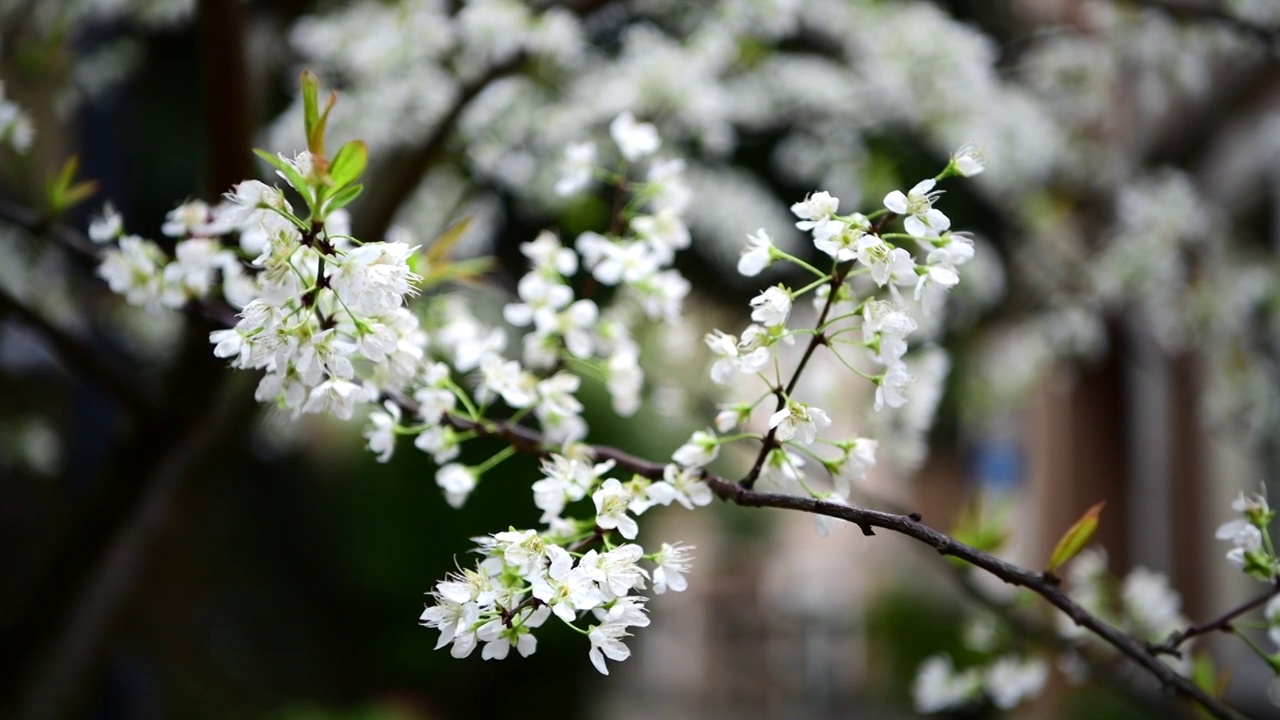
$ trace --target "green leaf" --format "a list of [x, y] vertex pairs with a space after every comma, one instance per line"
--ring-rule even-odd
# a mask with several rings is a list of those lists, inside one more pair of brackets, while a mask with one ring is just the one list
[[74, 182], [78, 169], [78, 156], [72, 154], [64, 163], [59, 170], [50, 180], [46, 189], [46, 195], [48, 211], [51, 216], [57, 215], [82, 202], [97, 192], [98, 184], [94, 181]]
[[304, 110], [304, 127], [309, 151], [314, 155], [318, 167], [324, 168], [324, 136], [328, 116], [337, 100], [337, 94], [331, 91], [322, 112], [318, 103], [319, 78], [311, 71], [302, 71], [301, 82]]
[[362, 183], [349, 186], [335, 194], [326, 205], [326, 212], [332, 212], [344, 207], [352, 202], [362, 193], [364, 186]]
[[1088, 509], [1064, 534], [1059, 541], [1052, 554], [1046, 572], [1051, 573], [1077, 555], [1089, 541], [1098, 527], [1100, 514], [1105, 505], [1105, 500], [1097, 503]]
[[457, 282], [466, 283], [474, 281], [492, 269], [495, 265], [495, 259], [491, 257], [481, 257], [439, 265], [429, 265], [420, 282], [420, 287], [425, 289], [447, 282]]
[[359, 178], [367, 166], [368, 156], [367, 147], [363, 141], [353, 140], [342, 146], [330, 165], [329, 172], [331, 186], [328, 192], [335, 194], [342, 190]]
[[319, 78], [309, 70], [303, 70], [300, 80], [304, 112], [304, 131], [307, 138], [311, 137], [319, 119], [318, 100]]
[[303, 198], [311, 209], [314, 193], [305, 178], [289, 163], [278, 156], [259, 149], [254, 149], [254, 153], [277, 170], [280, 174]]
[[314, 161], [320, 166], [325, 165], [324, 140], [328, 117], [337, 100], [337, 92], [331, 92], [327, 100], [323, 111], [308, 135], [308, 148], [314, 157]]
[[448, 255], [452, 248], [465, 233], [471, 223], [471, 216], [466, 216], [445, 230], [436, 238], [432, 242], [427, 249], [426, 258], [430, 265], [436, 265], [445, 263]]

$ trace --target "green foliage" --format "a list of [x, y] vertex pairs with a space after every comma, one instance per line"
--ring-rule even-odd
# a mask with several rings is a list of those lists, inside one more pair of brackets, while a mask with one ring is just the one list
[[353, 140], [342, 146], [333, 160], [328, 171], [328, 187], [322, 197], [335, 197], [359, 178], [366, 168], [368, 160], [368, 153], [366, 144], [359, 140]]
[[278, 171], [295, 191], [301, 196], [310, 208], [314, 205], [314, 194], [308, 181], [289, 163], [279, 156], [260, 149], [254, 149], [254, 153]]
[[1064, 533], [1051, 555], [1046, 572], [1051, 573], [1076, 556], [1084, 547], [1092, 537], [1098, 527], [1100, 514], [1105, 505], [1105, 501], [1100, 501], [1091, 507]]
[[315, 157], [324, 158], [324, 136], [329, 114], [336, 103], [337, 97], [336, 93], [331, 92], [322, 111], [319, 107], [318, 99], [319, 79], [315, 74], [309, 71], [304, 71], [301, 75], [301, 83], [304, 111], [304, 126], [309, 150]]
[[55, 217], [86, 200], [97, 192], [98, 184], [94, 181], [76, 181], [75, 177], [79, 167], [79, 157], [73, 154], [64, 163], [58, 172], [50, 180], [46, 189], [47, 214], [51, 217]]

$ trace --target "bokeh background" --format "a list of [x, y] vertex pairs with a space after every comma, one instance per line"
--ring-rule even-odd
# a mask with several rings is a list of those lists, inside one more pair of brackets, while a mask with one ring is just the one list
[[[1166, 574], [1188, 619], [1208, 618], [1259, 589], [1225, 562], [1212, 534], [1239, 490], [1274, 484], [1280, 452], [1280, 267], [1280, 4], [1269, 0], [813, 0], [494, 2], [252, 0], [0, 0], [0, 79], [36, 129], [30, 148], [0, 147], [0, 657], [0, 717], [412, 720], [422, 718], [913, 717], [909, 688], [920, 660], [939, 651], [972, 660], [974, 623], [999, 625], [998, 646], [1057, 658], [974, 599], [1003, 595], [999, 587], [977, 588], [907, 540], [846, 530], [818, 539], [811, 519], [728, 507], [660, 513], [643, 538], [679, 538], [700, 548], [690, 592], [653, 602], [654, 624], [631, 641], [635, 656], [604, 679], [590, 667], [581, 637], [545, 632], [535, 657], [498, 662], [451, 659], [416, 622], [427, 590], [456, 564], [470, 537], [532, 522], [533, 461], [512, 461], [457, 512], [443, 502], [429, 457], [403, 449], [385, 466], [364, 451], [358, 425], [294, 419], [254, 407], [253, 378], [234, 375], [208, 352], [208, 321], [197, 312], [150, 314], [117, 299], [22, 210], [42, 207], [45, 181], [73, 153], [99, 192], [60, 220], [80, 229], [107, 199], [123, 212], [129, 231], [157, 239], [166, 211], [187, 198], [213, 200], [240, 179], [266, 176], [248, 148], [301, 149], [296, 72], [309, 67], [342, 95], [331, 126], [334, 139], [366, 138], [375, 156], [365, 197], [351, 207], [356, 235], [376, 239], [394, 227], [425, 243], [462, 216], [473, 220], [459, 253], [498, 258], [489, 285], [459, 289], [480, 315], [495, 313], [523, 270], [518, 246], [549, 226], [568, 236], [608, 224], [607, 193], [563, 201], [550, 192], [566, 142], [605, 136], [607, 121], [626, 108], [659, 125], [667, 151], [688, 159], [694, 244], [678, 265], [694, 283], [686, 327], [646, 337], [648, 403], [637, 419], [617, 419], [600, 387], [584, 392], [594, 441], [662, 459], [714, 414], [701, 333], [738, 326], [757, 287], [733, 271], [740, 245], [758, 226], [808, 258], [787, 206], [820, 188], [842, 198], [842, 211], [875, 209], [884, 193], [933, 175], [963, 141], [983, 144], [989, 171], [970, 184], [950, 185], [942, 205], [956, 226], [976, 233], [979, 253], [943, 318], [922, 332], [948, 357], [924, 410], [867, 417], [868, 390], [819, 367], [813, 386], [847, 429], [881, 439], [881, 461], [858, 501], [919, 510], [935, 527], [953, 528], [966, 507], [1003, 508], [1010, 536], [1000, 552], [1031, 567], [1042, 563], [1061, 532], [1093, 502], [1108, 501], [1098, 539], [1119, 576], [1139, 566]], [[1048, 691], [1016, 716], [1054, 718], [1191, 717], [1130, 670], [1107, 663], [1082, 685], [1055, 670]], [[1265, 697], [1270, 671], [1231, 637], [1199, 644], [1224, 674], [1226, 697], [1257, 718], [1280, 713]], [[720, 467], [740, 474], [750, 458], [729, 456]], [[462, 458], [478, 463], [496, 448], [476, 446]], [[999, 717], [988, 704], [953, 716]]]

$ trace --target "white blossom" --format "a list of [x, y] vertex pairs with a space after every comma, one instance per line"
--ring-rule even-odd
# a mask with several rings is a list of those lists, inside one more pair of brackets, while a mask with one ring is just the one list
[[685, 576], [691, 566], [692, 557], [689, 552], [695, 548], [677, 543], [673, 545], [664, 542], [654, 562], [658, 565], [653, 574], [653, 589], [656, 594], [663, 594], [669, 589], [675, 592], [683, 592], [688, 586]]
[[719, 441], [709, 428], [705, 431], [695, 431], [689, 440], [672, 454], [672, 459], [678, 464], [685, 467], [703, 467], [716, 458], [719, 452]]
[[982, 173], [985, 169], [985, 160], [982, 152], [974, 143], [967, 143], [959, 148], [952, 156], [952, 162], [957, 172], [964, 177], [971, 177]]
[[564, 154], [564, 165], [562, 177], [555, 184], [555, 193], [562, 196], [572, 195], [581, 191], [590, 184], [596, 161], [596, 148], [594, 144], [589, 142], [571, 143], [566, 148]]
[[743, 250], [737, 265], [738, 272], [742, 275], [750, 277], [757, 275], [772, 263], [773, 241], [764, 228], [760, 228], [754, 235], [748, 235], [746, 246]]
[[375, 411], [369, 415], [371, 425], [365, 432], [369, 450], [377, 455], [377, 460], [383, 463], [388, 462], [394, 453], [396, 437], [396, 431], [401, 415], [400, 407], [390, 401], [383, 404], [387, 412]]
[[984, 681], [985, 690], [996, 706], [1002, 710], [1012, 709], [1025, 699], [1037, 696], [1043, 689], [1048, 677], [1048, 667], [1044, 661], [1039, 659], [1024, 659], [1013, 656], [1006, 656], [998, 659], [987, 669]]
[[659, 149], [661, 142], [656, 127], [649, 123], [638, 122], [633, 114], [628, 111], [617, 116], [610, 125], [610, 133], [623, 156], [628, 162], [634, 162], [654, 153]]
[[478, 477], [472, 468], [456, 463], [451, 463], [439, 468], [436, 474], [436, 483], [445, 493], [445, 498], [449, 505], [455, 508], [461, 508], [478, 483]]
[[942, 191], [933, 191], [937, 181], [931, 178], [920, 181], [905, 194], [895, 189], [884, 198], [884, 206], [896, 214], [904, 216], [904, 226], [908, 234], [917, 237], [935, 237], [950, 228], [950, 221], [948, 217], [933, 207], [933, 203]]
[[812, 444], [819, 428], [828, 427], [832, 421], [822, 409], [790, 400], [786, 406], [772, 415], [769, 421], [769, 427], [775, 431], [775, 438], [781, 442], [787, 442], [793, 439], [804, 445]]
[[792, 213], [802, 219], [795, 224], [797, 228], [803, 231], [809, 231], [819, 227], [834, 216], [838, 209], [839, 199], [822, 190], [807, 196], [804, 201], [796, 203], [791, 206]]
[[593, 495], [597, 515], [596, 520], [597, 526], [605, 530], [616, 530], [625, 538], [629, 540], [634, 539], [638, 533], [638, 525], [635, 520], [627, 514], [628, 507], [632, 500], [632, 494], [615, 478], [608, 478]]
[[976, 698], [981, 689], [982, 679], [979, 674], [971, 669], [961, 673], [956, 672], [948, 655], [942, 654], [929, 657], [918, 669], [912, 687], [912, 695], [916, 712], [929, 714], [940, 712], [968, 704]]
[[669, 464], [664, 467], [663, 480], [652, 483], [647, 491], [648, 497], [655, 503], [667, 505], [674, 501], [691, 510], [695, 507], [709, 505], [714, 497], [710, 487], [703, 481], [697, 468]]
[[751, 316], [752, 320], [769, 327], [778, 326], [784, 324], [791, 310], [792, 302], [790, 292], [779, 286], [771, 286], [751, 300], [750, 304], [754, 308]]

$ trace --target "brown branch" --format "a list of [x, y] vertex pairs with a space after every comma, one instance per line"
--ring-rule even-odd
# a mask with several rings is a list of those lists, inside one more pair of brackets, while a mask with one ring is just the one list
[[1155, 655], [1166, 654], [1181, 657], [1179, 647], [1188, 640], [1195, 637], [1217, 631], [1231, 632], [1233, 621], [1265, 604], [1280, 593], [1280, 579], [1276, 579], [1268, 591], [1224, 613], [1215, 619], [1199, 625], [1193, 625], [1183, 630], [1174, 633], [1162, 643], [1149, 646], [1150, 651]]
[[1199, 704], [1213, 717], [1225, 719], [1239, 718], [1239, 714], [1166, 665], [1141, 642], [1091, 614], [1062, 591], [1056, 583], [1041, 573], [1030, 571], [964, 544], [910, 517], [826, 502], [810, 498], [752, 491], [714, 477], [708, 477], [707, 482], [721, 498], [744, 506], [789, 509], [836, 518], [859, 526], [865, 534], [873, 534], [873, 528], [879, 528], [905, 535], [934, 548], [940, 555], [954, 557], [988, 572], [1009, 584], [1029, 589], [1066, 614], [1073, 622], [1089, 630], [1153, 675], [1168, 689]]
[[196, 28], [202, 83], [202, 98], [209, 167], [207, 196], [213, 198], [253, 174], [251, 131], [251, 116], [244, 45], [243, 3], [239, 0], [198, 0], [196, 8]]
[[0, 220], [21, 228], [34, 235], [40, 236], [48, 235], [71, 253], [81, 262], [95, 268], [99, 260], [99, 249], [85, 234], [73, 228], [55, 221], [30, 208], [5, 200], [0, 198]]
[[[786, 406], [788, 398], [795, 390], [802, 372], [818, 346], [826, 343], [826, 337], [821, 329], [837, 299], [839, 287], [843, 283], [844, 275], [837, 271], [832, 277], [830, 285], [830, 292], [815, 325], [816, 331], [812, 336], [802, 356], [785, 389], [774, 389], [778, 399], [776, 411], [780, 411]], [[776, 438], [777, 426], [769, 429], [763, 440], [761, 448], [749, 472], [739, 482], [745, 489], [751, 489], [757, 481], [770, 452], [780, 446]]]
[[1085, 655], [1082, 648], [1065, 639], [1044, 623], [1024, 616], [1015, 602], [995, 597], [974, 580], [974, 576], [968, 567], [950, 565], [956, 583], [970, 599], [1001, 622], [1007, 623], [1017, 635], [1018, 641], [1030, 641], [1056, 652], [1066, 652], [1073, 653], [1089, 666], [1091, 671], [1097, 671], [1096, 680], [1117, 696], [1135, 705], [1136, 709], [1149, 711], [1151, 703], [1164, 700], [1141, 691], [1130, 683], [1122, 680], [1118, 669], [1114, 663], [1105, 663]]
[[[954, 557], [983, 570], [1012, 585], [1027, 588], [1063, 612], [1076, 624], [1087, 629], [1154, 676], [1165, 688], [1200, 705], [1210, 716], [1224, 720], [1237, 720], [1241, 715], [1168, 666], [1141, 641], [1093, 615], [1064, 593], [1056, 581], [1042, 573], [1030, 571], [965, 544], [919, 521], [915, 515], [900, 515], [797, 496], [755, 491], [723, 478], [704, 472], [703, 478], [719, 498], [741, 506], [792, 510], [835, 518], [858, 526], [866, 536], [873, 536], [877, 528], [901, 534], [932, 547], [939, 555]], [[484, 423], [446, 414], [443, 421], [458, 429], [475, 431], [478, 436], [502, 439], [522, 453], [546, 455], [540, 433], [530, 428], [505, 422]], [[662, 478], [664, 465], [643, 459], [612, 447], [592, 446], [594, 457], [614, 460], [619, 468], [650, 478]], [[410, 402], [404, 408], [416, 412], [416, 407]]]
[[414, 192], [429, 169], [437, 162], [463, 113], [473, 100], [493, 82], [517, 71], [525, 62], [523, 54], [495, 66], [462, 86], [453, 104], [420, 146], [398, 155], [394, 165], [387, 170], [388, 177], [378, 179], [379, 192], [369, 197], [362, 210], [355, 219], [356, 236], [370, 241], [383, 240], [396, 213]]
[[54, 324], [42, 315], [0, 287], [0, 319], [7, 315], [38, 333], [53, 351], [66, 369], [73, 369], [82, 377], [105, 392], [136, 420], [144, 421], [153, 416], [154, 408], [152, 403], [137, 386], [102, 360], [100, 352], [82, 339]]
[[33, 668], [14, 717], [20, 720], [49, 720], [68, 716], [76, 704], [86, 678], [99, 657], [111, 629], [145, 569], [148, 554], [171, 522], [177, 496], [206, 466], [226, 435], [238, 428], [244, 415], [255, 407], [249, 394], [242, 391], [241, 382], [226, 382], [214, 405], [207, 408], [202, 420], [186, 437], [169, 448], [146, 483], [146, 492], [117, 532], [77, 593], [79, 600], [46, 651]]
[[[223, 305], [188, 306], [181, 354], [158, 397], [165, 401], [150, 415], [151, 423], [139, 424], [111, 467], [115, 473], [107, 487], [122, 497], [88, 519], [91, 535], [72, 549], [93, 548], [93, 552], [72, 562], [54, 562], [55, 567], [64, 568], [32, 602], [36, 619], [16, 653], [26, 673], [19, 687], [18, 718], [44, 719], [67, 716], [74, 708], [107, 643], [110, 632], [135, 587], [150, 552], [173, 513], [176, 496], [230, 433], [240, 430], [244, 416], [257, 407], [236, 380], [216, 382], [224, 368], [209, 352], [208, 330], [227, 323]], [[198, 0], [196, 16], [210, 171], [206, 192], [212, 196], [250, 175], [250, 123], [241, 6], [237, 0]], [[89, 267], [97, 266], [99, 248], [81, 233], [29, 209], [0, 201], [0, 219], [53, 239]]]
[[[362, 211], [354, 218], [355, 236], [369, 241], [377, 241], [384, 238], [396, 213], [417, 188], [428, 171], [438, 160], [464, 111], [481, 92], [498, 79], [515, 73], [524, 66], [526, 58], [522, 53], [496, 65], [463, 85], [450, 108], [420, 145], [397, 154], [395, 164], [387, 170], [388, 177], [378, 179], [379, 192], [366, 198]], [[584, 17], [607, 5], [611, 0], [582, 0], [564, 3], [564, 7], [580, 17]]]

